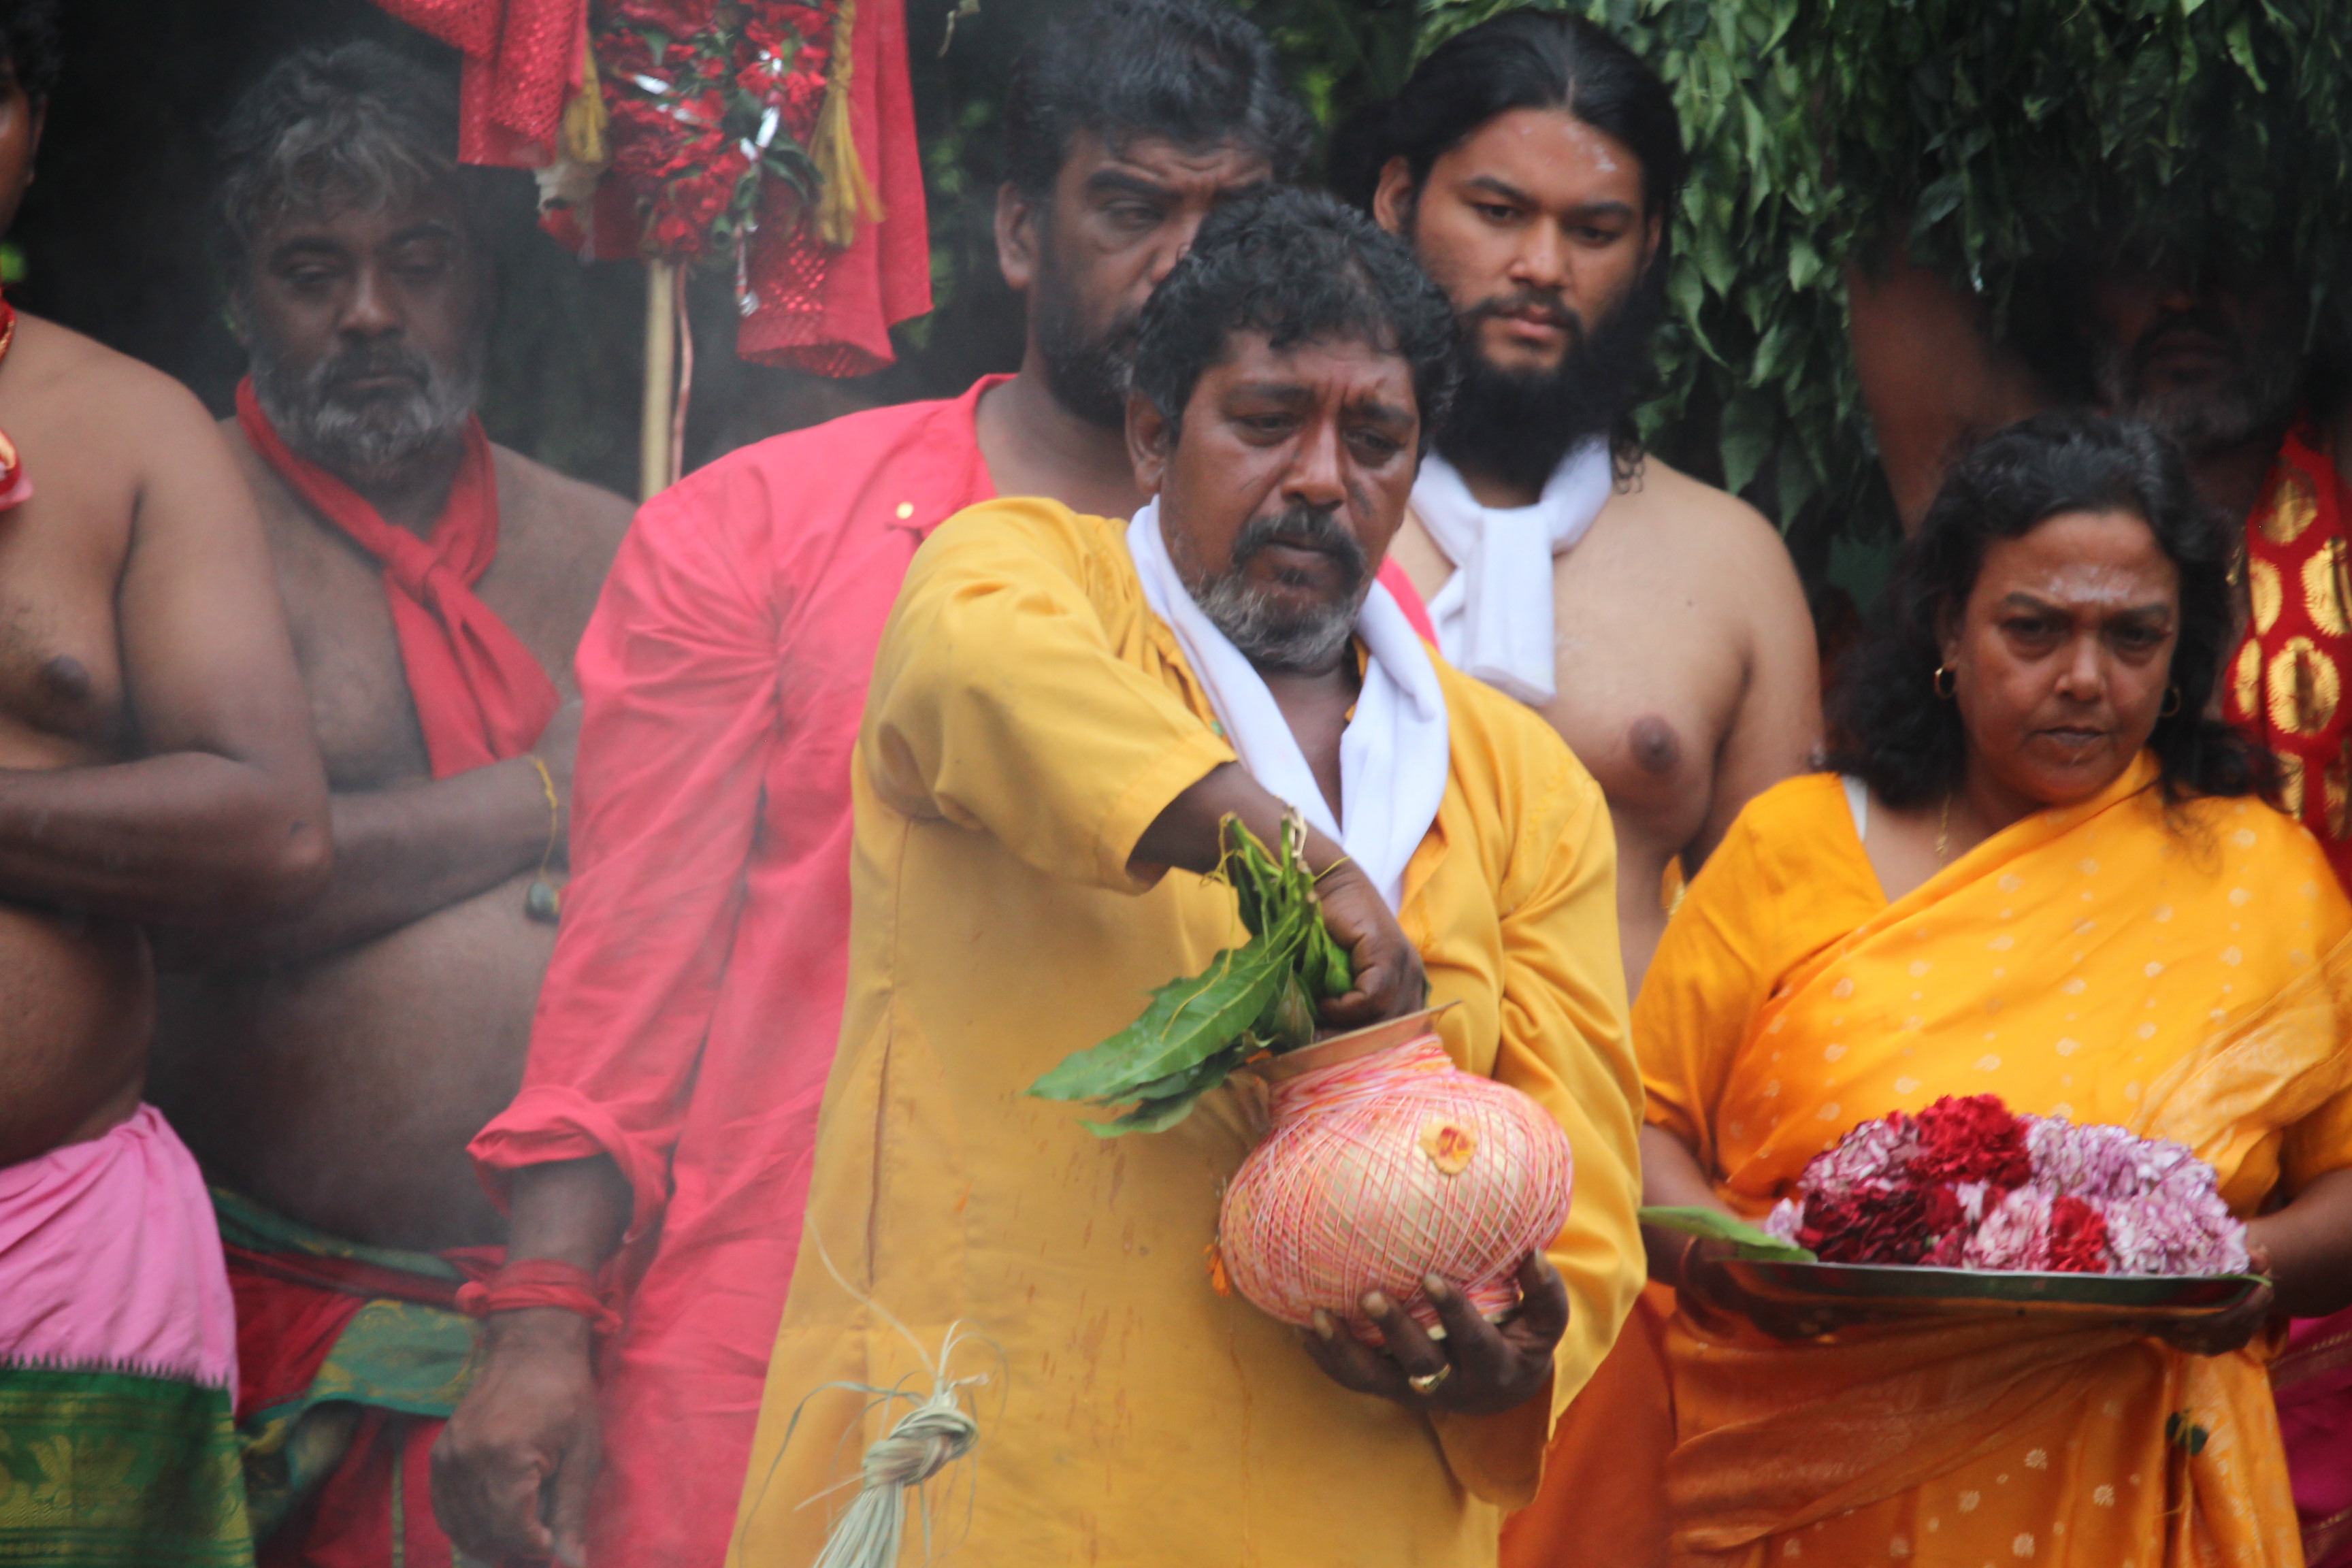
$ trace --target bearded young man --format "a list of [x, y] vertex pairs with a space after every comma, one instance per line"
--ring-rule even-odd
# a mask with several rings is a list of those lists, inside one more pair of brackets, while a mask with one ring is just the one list
[[[1294, 177], [1309, 150], [1309, 121], [1285, 92], [1266, 40], [1215, 0], [1115, 0], [1061, 16], [1020, 62], [1007, 99], [1008, 182], [998, 196], [999, 264], [1031, 305], [1021, 373], [985, 378], [959, 399], [872, 411], [748, 447], [708, 467], [641, 510], [578, 659], [585, 705], [572, 887], [520, 1094], [472, 1146], [485, 1176], [511, 1198], [511, 1250], [539, 1296], [493, 1294], [483, 1370], [435, 1455], [435, 1505], [461, 1548], [478, 1557], [570, 1555], [653, 1568], [711, 1568], [722, 1558], [751, 1443], [761, 1376], [794, 1262], [818, 1100], [839, 1031], [849, 907], [849, 754], [883, 623], [914, 550], [949, 515], [1000, 493], [1049, 495], [1097, 512], [1135, 507], [1117, 391], [1138, 311], [1212, 208], [1241, 190]], [[597, 1271], [625, 1245], [614, 1273], [627, 1282], [619, 1329], [596, 1351]]]
[[1752, 509], [1643, 453], [1628, 416], [1649, 377], [1648, 343], [1661, 310], [1685, 156], [1669, 91], [1636, 57], [1596, 26], [1570, 16], [1522, 10], [1471, 29], [1433, 53], [1393, 102], [1367, 112], [1342, 132], [1332, 159], [1339, 191], [1404, 238], [1453, 300], [1462, 325], [1463, 395], [1420, 477], [1396, 553], [1426, 599], [1448, 659], [1536, 708], [1566, 739], [1607, 791], [1621, 854], [1620, 915], [1629, 989], [1635, 990], [1664, 925], [1669, 866], [1692, 875], [1749, 797], [1802, 767], [1820, 733], [1813, 631], [1793, 566], [1775, 531]]
[[256, 1539], [311, 1560], [431, 1561], [449, 1552], [427, 1504], [428, 1449], [462, 1384], [474, 1335], [455, 1300], [468, 1273], [487, 1270], [505, 1227], [475, 1181], [464, 1145], [518, 1084], [535, 996], [551, 952], [577, 707], [568, 692], [572, 655], [629, 516], [625, 503], [488, 443], [475, 415], [494, 292], [492, 263], [457, 169], [455, 94], [388, 50], [364, 44], [283, 59], [243, 99], [227, 125], [217, 235], [233, 318], [252, 358], [228, 431], [261, 506], [330, 783], [338, 863], [326, 894], [297, 919], [217, 930], [176, 955], [202, 968], [169, 987], [159, 1041], [159, 1095], [212, 1173], [242, 1324], [240, 1405]]
[[[331, 860], [325, 789], [250, 493], [201, 405], [178, 384], [71, 331], [0, 305], [0, 1562], [94, 1568], [252, 1562], [231, 1410], [239, 1366], [234, 1312], [201, 1174], [171, 1127], [143, 1097], [156, 994], [150, 938], [286, 912], [317, 892]], [[0, 3], [0, 230], [15, 218], [59, 67], [56, 6]]]
[[[950, 1529], [958, 1559], [991, 1568], [1054, 1564], [1491, 1564], [1501, 1508], [1525, 1500], [1554, 1415], [1598, 1361], [1638, 1284], [1632, 1067], [1616, 942], [1611, 837], [1601, 792], [1553, 732], [1522, 707], [1434, 660], [1376, 574], [1454, 380], [1451, 311], [1401, 244], [1328, 197], [1279, 190], [1213, 215], [1143, 314], [1126, 429], [1142, 509], [1111, 521], [1045, 499], [990, 502], [950, 521], [916, 556], [883, 639], [857, 747], [849, 1004], [816, 1149], [805, 1243], [832, 1265], [799, 1270], [777, 1340], [732, 1563], [779, 1568], [814, 1561], [833, 1509], [803, 1505], [856, 1476], [863, 1447], [898, 1417], [852, 1388], [931, 1385], [915, 1368], [955, 1331], [972, 1348], [950, 1376], [994, 1366]], [[1222, 1187], [1253, 1142], [1245, 1100], [1220, 1089], [1167, 1131], [1109, 1140], [1023, 1089], [1062, 1058], [1128, 1024], [1150, 990], [1244, 938], [1232, 889], [1212, 879], [1228, 813], [1272, 843], [1286, 805], [1303, 813], [1324, 916], [1354, 961], [1355, 990], [1321, 1009], [1339, 1027], [1458, 1001], [1435, 1025], [1455, 1061], [1530, 1094], [1574, 1144], [1577, 1194], [1562, 1236], [1521, 1266], [1522, 1309], [1498, 1328], [1441, 1281], [1442, 1347], [1389, 1300], [1365, 1299], [1387, 1348], [1366, 1350], [1328, 1319], [1302, 1333], [1213, 1289], [1201, 1263]]]

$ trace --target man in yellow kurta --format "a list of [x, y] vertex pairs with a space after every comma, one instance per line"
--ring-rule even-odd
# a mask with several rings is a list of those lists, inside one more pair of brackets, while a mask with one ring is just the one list
[[[1603, 1354], [1641, 1281], [1635, 1144], [1641, 1090], [1626, 1039], [1609, 822], [1599, 789], [1547, 725], [1516, 703], [1436, 664], [1372, 578], [1450, 384], [1447, 309], [1397, 244], [1328, 198], [1277, 191], [1214, 216], [1148, 307], [1137, 352], [1129, 437], [1150, 506], [1132, 522], [1082, 517], [1045, 500], [993, 501], [951, 519], [918, 553], [883, 641], [857, 755], [850, 996], [819, 1133], [803, 1255], [781, 1326], [731, 1563], [806, 1565], [856, 1485], [861, 1454], [907, 1411], [856, 1389], [931, 1390], [927, 1359], [961, 1325], [950, 1376], [975, 1375], [976, 1447], [930, 1489], [932, 1544], [969, 1564], [1481, 1565], [1494, 1562], [1500, 1510], [1532, 1495], [1552, 1420]], [[1024, 1095], [1040, 1073], [1131, 1021], [1150, 990], [1244, 939], [1230, 889], [1204, 879], [1226, 811], [1270, 837], [1286, 802], [1305, 813], [1328, 921], [1355, 958], [1358, 990], [1325, 1007], [1329, 1024], [1372, 1022], [1432, 1001], [1458, 1002], [1438, 1026], [1457, 1062], [1534, 1096], [1572, 1139], [1577, 1188], [1567, 1229], [1520, 1273], [1525, 1308], [1500, 1330], [1453, 1308], [1443, 1346], [1406, 1331], [1393, 1303], [1369, 1303], [1398, 1333], [1386, 1355], [1287, 1328], [1213, 1287], [1206, 1263], [1221, 1190], [1253, 1141], [1246, 1100], [1229, 1086], [1165, 1133], [1098, 1139], [1069, 1108]]]

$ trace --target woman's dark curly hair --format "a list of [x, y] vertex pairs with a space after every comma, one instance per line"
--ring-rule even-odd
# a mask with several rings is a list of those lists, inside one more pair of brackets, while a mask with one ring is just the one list
[[2157, 723], [2149, 741], [2168, 798], [2253, 794], [2268, 782], [2267, 756], [2206, 713], [2235, 628], [2228, 576], [2237, 546], [2231, 528], [2196, 496], [2178, 452], [2147, 426], [2086, 413], [2056, 413], [2029, 418], [1996, 433], [1969, 452], [1948, 475], [1916, 536], [1906, 545], [1869, 634], [1848, 657], [1832, 706], [1832, 768], [1862, 777], [1879, 798], [1896, 808], [1920, 805], [1958, 788], [1966, 777], [1967, 742], [1959, 707], [1934, 693], [1942, 632], [1959, 616], [1975, 585], [1990, 542], [2021, 538], [2054, 514], [2121, 510], [2141, 518], [2179, 573], [2179, 622], [2169, 674], [2180, 698]]

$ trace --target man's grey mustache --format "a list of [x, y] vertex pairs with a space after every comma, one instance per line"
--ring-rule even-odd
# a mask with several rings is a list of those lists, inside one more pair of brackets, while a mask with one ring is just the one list
[[[1254, 519], [1237, 535], [1228, 568], [1214, 577], [1188, 587], [1205, 616], [1253, 663], [1264, 668], [1307, 670], [1324, 667], [1345, 647], [1373, 581], [1367, 552], [1332, 510], [1294, 505], [1276, 515]], [[1304, 607], [1289, 605], [1245, 575], [1245, 566], [1255, 555], [1276, 542], [1326, 551], [1341, 573], [1345, 590], [1335, 601]]]
[[1236, 572], [1268, 547], [1277, 544], [1318, 550], [1331, 556], [1341, 570], [1350, 590], [1369, 574], [1369, 558], [1360, 541], [1337, 519], [1336, 511], [1295, 505], [1278, 514], [1253, 519], [1240, 532], [1232, 550], [1232, 566]]

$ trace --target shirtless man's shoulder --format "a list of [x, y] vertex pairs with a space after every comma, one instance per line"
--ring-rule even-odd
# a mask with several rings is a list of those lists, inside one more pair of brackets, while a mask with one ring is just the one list
[[511, 561], [551, 599], [584, 607], [592, 605], [629, 528], [635, 509], [619, 495], [570, 477], [509, 448], [493, 446], [500, 500], [501, 558]]
[[[1626, 552], [1648, 555], [1687, 574], [1685, 580], [1693, 593], [1731, 604], [1754, 605], [1768, 615], [1790, 606], [1756, 598], [1755, 588], [1784, 588], [1796, 595], [1796, 612], [1803, 614], [1802, 589], [1780, 532], [1761, 512], [1747, 502], [1652, 457], [1644, 457], [1632, 479], [1621, 485], [1603, 509], [1594, 531], [1622, 534]], [[1740, 630], [1754, 617], [1742, 616]]]
[[68, 470], [42, 464], [47, 474], [34, 476], [37, 491], [61, 488], [79, 494], [95, 489], [117, 490], [108, 498], [135, 505], [138, 489], [159, 461], [172, 461], [190, 441], [202, 442], [210, 416], [191, 391], [172, 377], [78, 331], [19, 311], [15, 338], [5, 361], [10, 374], [0, 380], [0, 425], [22, 448], [70, 439], [78, 452], [107, 460], [77, 462]]

